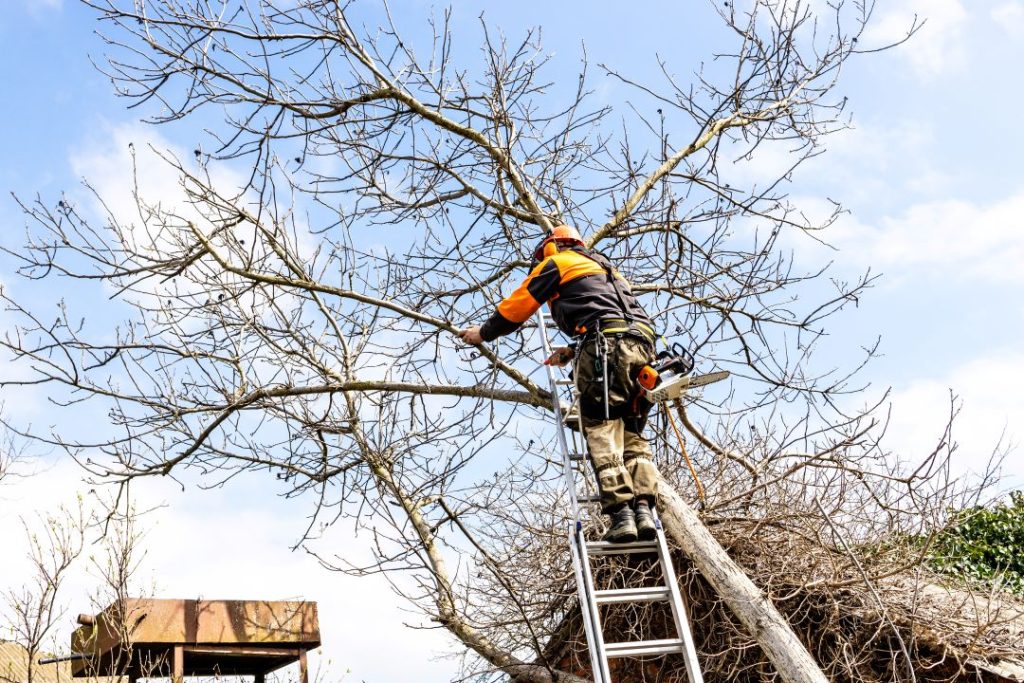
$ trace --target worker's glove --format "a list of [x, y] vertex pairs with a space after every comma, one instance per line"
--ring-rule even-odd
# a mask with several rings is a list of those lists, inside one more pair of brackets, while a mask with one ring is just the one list
[[481, 344], [483, 340], [480, 334], [481, 326], [477, 325], [462, 330], [455, 334], [464, 342], [468, 344], [477, 345]]
[[549, 358], [545, 360], [544, 365], [553, 365], [559, 367], [565, 366], [567, 364], [574, 358], [574, 352], [572, 348], [568, 347], [557, 347], [553, 352]]

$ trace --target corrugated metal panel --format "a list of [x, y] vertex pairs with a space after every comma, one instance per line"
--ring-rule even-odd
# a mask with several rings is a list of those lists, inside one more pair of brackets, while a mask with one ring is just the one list
[[[7, 683], [28, 683], [29, 677], [27, 652], [20, 644], [0, 641], [0, 681]], [[37, 662], [33, 668], [32, 677], [33, 683], [68, 683], [72, 680], [69, 662], [40, 665]], [[47, 654], [37, 655], [36, 659], [45, 658]]]

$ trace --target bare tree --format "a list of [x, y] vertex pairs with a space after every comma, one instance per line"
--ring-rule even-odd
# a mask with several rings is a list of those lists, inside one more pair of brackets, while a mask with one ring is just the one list
[[[626, 271], [666, 334], [683, 336], [705, 366], [732, 370], [732, 393], [675, 406], [707, 497], [699, 517], [682, 497], [694, 490], [678, 449], [662, 447], [665, 523], [700, 572], [683, 575], [708, 615], [702, 653], [711, 675], [821, 680], [777, 635], [795, 640], [775, 606], [786, 612], [831, 678], [861, 675], [875, 660], [848, 656], [860, 643], [829, 610], [848, 591], [921, 566], [920, 547], [883, 540], [927, 537], [957, 493], [947, 478], [948, 438], [923, 463], [907, 469], [881, 448], [884, 397], [868, 398], [855, 373], [876, 351], [869, 347], [845, 369], [820, 368], [815, 355], [828, 318], [863, 295], [873, 277], [843, 282], [795, 262], [784, 246], [790, 239], [823, 239], [841, 209], [812, 220], [787, 198], [792, 169], [823, 151], [826, 136], [844, 127], [845, 99], [834, 91], [841, 66], [856, 53], [874, 3], [768, 0], [707, 6], [733, 41], [684, 82], [668, 64], [644, 81], [600, 65], [635, 93], [624, 109], [592, 104], [587, 61], [571, 94], [548, 84], [538, 30], [513, 43], [481, 21], [482, 58], [455, 64], [449, 11], [429, 19], [430, 39], [401, 34], [386, 5], [356, 28], [350, 3], [325, 0], [226, 2], [85, 0], [103, 23], [110, 49], [106, 68], [119, 93], [150, 110], [152, 123], [219, 120], [191, 156], [155, 150], [180, 179], [181, 203], [135, 193], [136, 213], [95, 216], [69, 197], [21, 203], [31, 223], [25, 250], [14, 254], [26, 278], [62, 278], [107, 287], [131, 312], [112, 337], [62, 306], [56, 322], [5, 294], [21, 323], [3, 343], [65, 406], [94, 401], [109, 408], [114, 436], [88, 440], [35, 431], [32, 436], [67, 449], [101, 480], [125, 484], [141, 476], [191, 474], [207, 487], [222, 484], [241, 470], [266, 470], [315, 506], [302, 542], [314, 543], [322, 528], [345, 518], [372, 530], [376, 562], [360, 567], [321, 553], [323, 563], [351, 573], [379, 573], [459, 643], [468, 675], [508, 676], [517, 681], [573, 681], [587, 673], [554, 646], [573, 640], [573, 587], [564, 540], [564, 492], [550, 453], [549, 394], [536, 380], [538, 338], [534, 327], [479, 350], [457, 346], [451, 335], [464, 323], [480, 319], [528, 268], [530, 244], [556, 221], [576, 224]], [[793, 164], [768, 181], [737, 183], [725, 159], [747, 160], [781, 145]], [[888, 680], [913, 679], [913, 653], [904, 647]], [[668, 443], [668, 413], [653, 425], [657, 443]], [[820, 635], [800, 619], [827, 619]], [[240, 173], [241, 183], [224, 182], [224, 168]]]
[[[45, 652], [65, 653], [67, 647], [56, 641], [70, 623], [67, 619], [67, 583], [72, 574], [86, 570], [92, 575], [95, 592], [90, 596], [78, 596], [79, 601], [87, 597], [95, 613], [106, 608], [108, 617], [101, 626], [116, 634], [122, 642], [130, 644], [134, 621], [128, 596], [139, 597], [142, 589], [137, 580], [138, 571], [145, 554], [141, 546], [141, 533], [138, 529], [138, 514], [127, 495], [106, 503], [107, 515], [96, 517], [88, 499], [80, 495], [74, 508], [62, 506], [54, 513], [38, 513], [34, 519], [22, 518], [27, 545], [28, 566], [24, 581], [3, 587], [0, 609], [0, 629], [25, 650], [25, 679], [0, 675], [0, 679], [12, 683], [31, 683], [39, 674], [41, 668], [67, 661], [64, 653], [48, 660], [39, 656]], [[118, 653], [127, 663], [132, 655], [130, 647]], [[89, 549], [87, 566], [83, 566], [82, 554]], [[106, 662], [117, 669], [119, 661]], [[72, 642], [72, 652], [81, 652]], [[31, 476], [46, 476], [44, 471]]]
[[[26, 461], [24, 444], [19, 441], [14, 433], [5, 429], [0, 437], [0, 485], [13, 483], [26, 474], [23, 470]], [[0, 409], [0, 420], [2, 420], [2, 409]]]
[[[88, 639], [73, 641], [72, 651], [85, 655], [95, 651], [95, 643], [90, 643], [88, 638], [101, 638], [106, 642], [115, 642], [121, 645], [106, 654], [102, 661], [87, 658], [82, 668], [90, 677], [107, 679], [107, 671], [126, 672], [134, 665], [143, 677], [158, 676], [164, 673], [169, 663], [146, 661], [134, 649], [135, 629], [143, 615], [137, 611], [135, 599], [147, 597], [150, 591], [140, 583], [139, 572], [146, 555], [143, 543], [143, 534], [139, 526], [142, 517], [129, 496], [108, 503], [108, 515], [93, 524], [100, 535], [100, 545], [90, 559], [89, 571], [96, 581], [90, 603], [93, 609], [91, 629], [85, 629]], [[103, 612], [103, 620], [97, 616]]]
[[[72, 565], [84, 549], [86, 518], [83, 507], [80, 502], [77, 508], [62, 508], [55, 513], [42, 514], [33, 523], [23, 520], [23, 525], [28, 542], [29, 577], [23, 584], [5, 587], [3, 594], [3, 620], [13, 636], [12, 640], [23, 647], [26, 653], [26, 681], [12, 681], [8, 683], [32, 683], [40, 666], [38, 660], [43, 647], [48, 644], [65, 613], [60, 591]], [[8, 680], [5, 675], [0, 674], [0, 679]]]

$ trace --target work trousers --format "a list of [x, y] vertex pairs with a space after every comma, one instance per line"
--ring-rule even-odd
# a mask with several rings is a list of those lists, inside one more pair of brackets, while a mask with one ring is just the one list
[[605, 420], [603, 375], [601, 367], [600, 337], [590, 337], [580, 344], [574, 364], [574, 376], [580, 396], [581, 422], [600, 491], [602, 511], [607, 513], [635, 498], [645, 498], [652, 504], [656, 503], [658, 472], [653, 462], [650, 445], [642, 434], [651, 405], [644, 397], [636, 378], [641, 368], [654, 359], [653, 345], [641, 337], [623, 334], [603, 336], [607, 351], [604, 361], [607, 365], [609, 419]]

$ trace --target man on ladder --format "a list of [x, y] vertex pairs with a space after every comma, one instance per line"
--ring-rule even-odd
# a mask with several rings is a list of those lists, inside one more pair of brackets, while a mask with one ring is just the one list
[[574, 376], [580, 399], [581, 422], [600, 490], [602, 511], [611, 516], [611, 525], [603, 540], [618, 543], [653, 540], [657, 534], [651, 508], [656, 502], [658, 474], [648, 441], [641, 435], [651, 405], [637, 380], [640, 370], [653, 361], [656, 335], [652, 322], [631, 291], [630, 285], [614, 268], [604, 255], [587, 250], [577, 229], [561, 224], [541, 240], [534, 252], [534, 266], [525, 281], [499, 305], [487, 322], [459, 331], [458, 336], [468, 344], [478, 344], [515, 331], [547, 301], [554, 322], [563, 333], [575, 340], [571, 346], [556, 349], [546, 363], [562, 366], [574, 359]]

